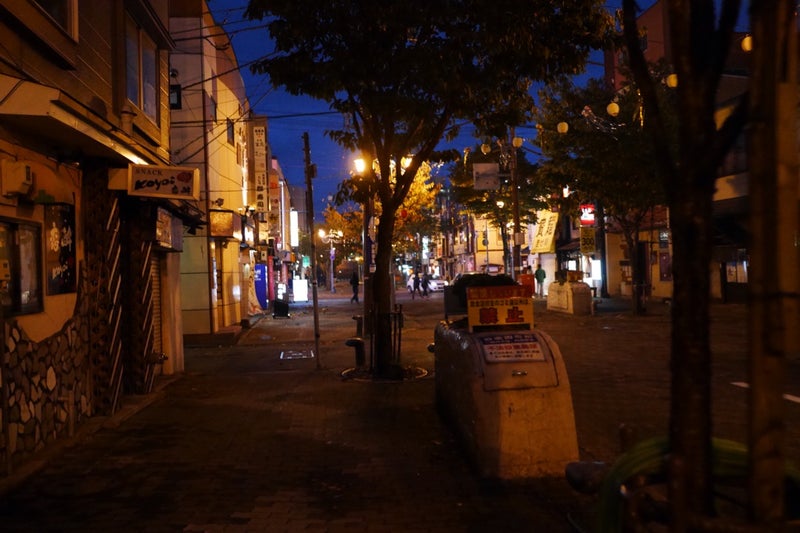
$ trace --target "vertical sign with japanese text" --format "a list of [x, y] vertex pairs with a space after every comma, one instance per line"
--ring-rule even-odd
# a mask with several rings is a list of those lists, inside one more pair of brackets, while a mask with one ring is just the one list
[[254, 178], [256, 190], [256, 213], [267, 213], [267, 170], [266, 127], [259, 125], [253, 127], [253, 158]]
[[75, 210], [72, 204], [50, 204], [45, 206], [45, 232], [46, 246], [45, 263], [47, 283], [47, 295], [53, 295], [76, 292], [76, 253], [74, 237], [75, 233]]
[[549, 253], [554, 251], [554, 245], [558, 219], [558, 213], [546, 210], [537, 211], [537, 224], [535, 233], [530, 249], [530, 253]]
[[580, 229], [580, 250], [582, 254], [593, 254], [596, 250], [595, 227], [581, 226]]

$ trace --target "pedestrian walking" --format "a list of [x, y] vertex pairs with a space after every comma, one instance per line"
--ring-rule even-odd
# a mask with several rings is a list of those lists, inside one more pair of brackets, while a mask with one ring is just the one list
[[544, 269], [543, 270], [540, 263], [535, 271], [534, 276], [536, 280], [538, 295], [542, 299], [544, 296], [544, 281], [546, 278], [546, 273]]
[[351, 303], [359, 303], [359, 298], [358, 294], [359, 290], [359, 278], [358, 273], [354, 270], [351, 276], [350, 281], [351, 287], [352, 285], [353, 294], [351, 298]]
[[412, 301], [415, 297], [415, 294], [420, 293], [421, 280], [418, 272], [415, 272], [413, 280], [413, 287], [411, 295], [412, 295]]
[[318, 286], [325, 286], [325, 278], [326, 280], [325, 274], [320, 265], [317, 265], [317, 270], [316, 274]]
[[430, 279], [427, 273], [424, 273], [421, 280], [422, 297], [424, 298], [428, 298], [429, 296], [429, 289]]

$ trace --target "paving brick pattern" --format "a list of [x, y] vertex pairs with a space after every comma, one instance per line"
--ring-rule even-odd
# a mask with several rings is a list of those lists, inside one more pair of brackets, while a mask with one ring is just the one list
[[[281, 351], [314, 349], [313, 315], [307, 306], [294, 306], [290, 319], [266, 318], [245, 333], [237, 346], [188, 349], [186, 375], [159, 383], [159, 390], [136, 407], [78, 435], [72, 445], [49, 458], [44, 467], [7, 490], [0, 505], [0, 531], [292, 532], [550, 532], [571, 531], [568, 517], [587, 523], [594, 499], [574, 493], [561, 478], [501, 484], [475, 478], [450, 431], [441, 423], [434, 406], [433, 376], [398, 384], [343, 380], [340, 372], [353, 364], [353, 351], [342, 342], [356, 330], [352, 317], [359, 309], [343, 296], [321, 300], [321, 359], [280, 359]], [[537, 303], [537, 326], [552, 335], [565, 355], [573, 393], [580, 450], [584, 459], [611, 460], [619, 450], [619, 423], [629, 424], [642, 437], [665, 432], [668, 406], [668, 309], [661, 304], [646, 317], [634, 317], [611, 302], [594, 317], [577, 317], [545, 312], [541, 301]], [[723, 399], [715, 411], [720, 431], [731, 437], [741, 436], [745, 391], [730, 385], [730, 381], [745, 380], [737, 365], [744, 357], [744, 308], [720, 305], [714, 335], [715, 349], [722, 353], [715, 389]], [[432, 356], [426, 351], [436, 319], [408, 303], [403, 343], [403, 362], [433, 370]], [[795, 459], [798, 455], [800, 406], [792, 405], [789, 412]], [[442, 305], [434, 298], [416, 305]], [[798, 377], [796, 361], [790, 370], [793, 379]]]

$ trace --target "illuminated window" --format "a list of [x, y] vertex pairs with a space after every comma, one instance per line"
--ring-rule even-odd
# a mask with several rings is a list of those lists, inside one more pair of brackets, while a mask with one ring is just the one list
[[0, 302], [4, 316], [11, 316], [41, 312], [43, 308], [41, 285], [42, 274], [41, 261], [41, 226], [6, 220], [0, 220]]
[[155, 123], [157, 121], [158, 93], [158, 51], [155, 43], [133, 19], [128, 15], [126, 22], [126, 95], [128, 100], [138, 108]]

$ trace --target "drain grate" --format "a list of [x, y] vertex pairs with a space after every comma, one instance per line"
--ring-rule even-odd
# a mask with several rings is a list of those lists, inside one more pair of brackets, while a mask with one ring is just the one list
[[280, 355], [280, 359], [306, 359], [313, 358], [314, 354], [312, 350], [308, 349], [306, 350], [296, 350], [282, 351]]

